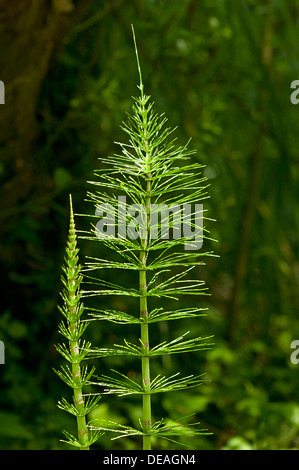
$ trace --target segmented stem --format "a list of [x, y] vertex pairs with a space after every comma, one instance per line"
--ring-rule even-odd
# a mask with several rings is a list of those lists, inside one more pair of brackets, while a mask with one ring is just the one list
[[81, 335], [80, 330], [80, 316], [82, 312], [82, 305], [79, 303], [80, 299], [80, 286], [82, 279], [80, 272], [80, 267], [78, 264], [78, 252], [75, 225], [71, 197], [70, 195], [70, 220], [69, 235], [67, 244], [66, 269], [66, 284], [65, 282], [66, 289], [64, 293], [65, 307], [65, 313], [69, 335], [69, 345], [71, 366], [73, 395], [73, 400], [76, 411], [78, 438], [81, 450], [89, 450], [89, 442], [88, 431], [86, 421], [85, 405], [82, 388], [82, 382], [80, 350], [79, 339]]
[[150, 435], [152, 422], [151, 421], [151, 399], [150, 388], [151, 384], [150, 379], [149, 339], [148, 311], [147, 300], [147, 285], [146, 272], [147, 250], [149, 226], [150, 202], [151, 201], [150, 194], [150, 178], [148, 173], [146, 204], [147, 216], [147, 238], [142, 239], [143, 250], [140, 251], [140, 261], [143, 268], [139, 273], [140, 303], [140, 317], [144, 320], [141, 324], [141, 340], [143, 349], [142, 366], [142, 379], [145, 392], [143, 396], [143, 431], [147, 434], [143, 436], [143, 450], [151, 450], [151, 437]]
[[143, 437], [143, 450], [151, 450], [151, 429], [152, 425], [151, 416], [151, 395], [150, 390], [151, 386], [149, 348], [149, 331], [148, 316], [147, 293], [146, 263], [147, 261], [147, 251], [149, 238], [150, 226], [151, 187], [151, 158], [149, 149], [147, 113], [146, 104], [146, 98], [143, 93], [143, 87], [142, 78], [135, 38], [134, 29], [133, 32], [137, 62], [140, 80], [140, 89], [141, 93], [143, 130], [145, 154], [147, 172], [146, 175], [146, 193], [145, 197], [146, 215], [146, 231], [145, 238], [141, 238], [141, 243], [142, 249], [140, 252], [140, 260], [142, 268], [139, 274], [140, 304], [140, 317], [144, 320], [141, 324], [141, 340], [143, 349], [142, 364], [142, 379], [145, 393], [143, 396], [143, 431], [145, 434]]

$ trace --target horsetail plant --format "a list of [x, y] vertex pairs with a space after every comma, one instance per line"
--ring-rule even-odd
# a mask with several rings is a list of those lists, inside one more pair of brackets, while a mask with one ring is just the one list
[[60, 378], [70, 387], [73, 389], [73, 404], [69, 403], [65, 398], [58, 402], [58, 407], [75, 416], [77, 421], [78, 439], [66, 431], [63, 432], [67, 438], [65, 442], [82, 450], [88, 450], [91, 444], [95, 442], [100, 435], [100, 431], [94, 432], [90, 431], [87, 426], [86, 416], [96, 407], [100, 399], [100, 395], [93, 395], [87, 396], [83, 393], [83, 389], [90, 381], [94, 373], [94, 367], [88, 370], [87, 366], [82, 367], [81, 362], [87, 358], [91, 344], [80, 340], [89, 322], [85, 320], [82, 322], [81, 317], [85, 309], [83, 304], [80, 302], [82, 294], [80, 288], [82, 280], [81, 268], [78, 256], [77, 240], [71, 196], [70, 197], [70, 221], [69, 232], [66, 250], [65, 266], [63, 266], [64, 276], [62, 276], [62, 281], [64, 288], [61, 294], [63, 301], [63, 307], [58, 306], [60, 311], [65, 318], [66, 322], [62, 321], [59, 326], [59, 333], [68, 340], [68, 346], [64, 343], [55, 346], [58, 351], [72, 366], [61, 366], [61, 370], [55, 371]]
[[[101, 160], [107, 167], [95, 171], [96, 181], [89, 182], [96, 188], [94, 192], [88, 192], [87, 199], [94, 204], [97, 222], [88, 232], [82, 232], [81, 238], [94, 241], [119, 256], [119, 260], [93, 257], [87, 257], [83, 270], [85, 288], [82, 292], [83, 298], [93, 297], [100, 302], [101, 296], [129, 296], [139, 302], [139, 307], [133, 312], [102, 308], [102, 304], [88, 309], [91, 319], [131, 326], [130, 333], [139, 325], [140, 331], [138, 342], [134, 343], [124, 340], [123, 344], [91, 348], [89, 344], [79, 350], [80, 359], [85, 356], [85, 351], [97, 358], [104, 358], [117, 356], [139, 358], [141, 365], [141, 382], [114, 370], [110, 376], [103, 375], [92, 381], [88, 372], [79, 383], [87, 381], [101, 387], [101, 395], [114, 394], [119, 396], [138, 395], [142, 397], [142, 417], [139, 428], [102, 420], [91, 422], [89, 430], [97, 432], [108, 430], [116, 435], [113, 439], [129, 436], [142, 436], [144, 450], [151, 450], [153, 437], [158, 437], [173, 441], [175, 436], [211, 434], [195, 424], [190, 425], [174, 424], [161, 419], [154, 420], [152, 416], [152, 395], [199, 386], [203, 381], [203, 374], [183, 376], [178, 372], [168, 377], [160, 374], [153, 376], [154, 359], [158, 357], [199, 351], [211, 348], [210, 336], [187, 339], [188, 331], [169, 341], [152, 346], [150, 342], [150, 333], [153, 323], [202, 317], [204, 308], [196, 307], [182, 307], [174, 310], [164, 309], [162, 300], [178, 300], [181, 295], [189, 296], [206, 295], [207, 291], [203, 281], [189, 278], [191, 270], [204, 263], [202, 257], [213, 253], [200, 253], [201, 245], [208, 232], [203, 225], [203, 205], [198, 203], [207, 197], [207, 187], [201, 173], [202, 165], [190, 162], [190, 155], [194, 154], [185, 146], [177, 146], [171, 136], [174, 129], [164, 128], [167, 118], [155, 111], [149, 96], [145, 94], [134, 31], [132, 27], [140, 83], [138, 87], [141, 95], [133, 100], [132, 113], [121, 127], [129, 138], [128, 143], [118, 143], [121, 152]], [[136, 287], [128, 287], [95, 277], [92, 272], [105, 269], [132, 272], [136, 275]], [[66, 331], [70, 341], [76, 341], [83, 331], [81, 326], [75, 336], [70, 328]], [[81, 310], [76, 306], [75, 323], [77, 328]], [[66, 374], [67, 381], [73, 386], [74, 378]], [[75, 355], [63, 354], [72, 361]], [[79, 281], [72, 281], [78, 287], [82, 277]], [[72, 411], [79, 412], [76, 404]]]

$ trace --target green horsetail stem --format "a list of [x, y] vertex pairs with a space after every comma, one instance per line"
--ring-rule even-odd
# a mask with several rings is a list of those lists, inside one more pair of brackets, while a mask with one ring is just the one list
[[62, 281], [64, 289], [61, 295], [64, 302], [63, 307], [58, 307], [60, 311], [66, 319], [66, 323], [62, 322], [59, 327], [59, 331], [68, 341], [69, 348], [64, 344], [56, 346], [57, 350], [71, 364], [71, 368], [63, 368], [59, 371], [55, 371], [60, 377], [65, 382], [73, 389], [73, 404], [69, 404], [64, 398], [57, 404], [60, 408], [76, 416], [78, 438], [75, 438], [65, 431], [64, 433], [68, 438], [67, 442], [71, 445], [78, 447], [82, 450], [89, 450], [90, 442], [99, 437], [99, 433], [90, 441], [89, 431], [87, 425], [86, 416], [96, 405], [100, 397], [96, 396], [87, 402], [83, 393], [83, 386], [87, 384], [93, 373], [93, 369], [88, 373], [86, 368], [82, 369], [81, 364], [82, 360], [88, 355], [88, 348], [90, 345], [80, 341], [80, 339], [89, 322], [81, 322], [81, 316], [84, 310], [84, 305], [80, 302], [81, 296], [80, 286], [82, 281], [81, 268], [79, 262], [76, 231], [71, 196], [70, 197], [70, 217], [69, 230], [66, 251], [65, 264], [63, 268], [64, 274]]

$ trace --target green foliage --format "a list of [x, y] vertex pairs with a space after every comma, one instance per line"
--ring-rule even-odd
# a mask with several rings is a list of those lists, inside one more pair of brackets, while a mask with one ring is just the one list
[[[139, 316], [124, 312], [90, 308], [90, 314], [93, 319], [128, 325], [140, 324], [140, 335], [137, 344], [124, 339], [124, 344], [106, 348], [82, 345], [79, 360], [83, 359], [86, 354], [95, 358], [120, 356], [139, 357], [142, 365], [141, 382], [137, 383], [120, 372], [116, 372], [118, 378], [101, 378], [98, 384], [105, 389], [105, 393], [123, 396], [140, 394], [143, 398], [143, 412], [139, 430], [128, 425], [108, 426], [109, 431], [118, 433], [116, 437], [143, 436], [143, 449], [151, 449], [152, 439], [156, 437], [173, 440], [170, 436], [207, 434], [206, 430], [189, 428], [185, 425], [167, 424], [164, 420], [152, 421], [152, 410], [151, 395], [198, 386], [203, 382], [201, 376], [178, 377], [179, 372], [167, 378], [160, 374], [151, 379], [152, 358], [201, 351], [210, 347], [210, 337], [196, 337], [185, 339], [187, 332], [169, 341], [164, 341], [150, 348], [150, 325], [157, 321], [176, 320], [202, 316], [202, 308], [180, 309], [166, 311], [158, 306], [149, 312], [148, 303], [151, 299], [164, 298], [176, 300], [182, 296], [205, 295], [204, 282], [189, 277], [189, 271], [198, 264], [205, 264], [199, 258], [211, 253], [197, 253], [181, 252], [182, 244], [189, 249], [196, 249], [196, 243], [193, 238], [195, 232], [207, 233], [206, 227], [200, 227], [196, 217], [196, 207], [190, 206], [207, 198], [205, 180], [201, 174], [201, 164], [191, 164], [188, 160], [193, 151], [189, 151], [186, 146], [175, 146], [175, 139], [171, 138], [173, 130], [164, 126], [168, 119], [155, 111], [149, 95], [145, 95], [136, 43], [135, 48], [140, 82], [138, 86], [141, 95], [134, 100], [131, 114], [121, 128], [129, 137], [128, 143], [118, 143], [121, 152], [102, 160], [108, 167], [95, 172], [97, 180], [91, 183], [97, 188], [96, 193], [88, 192], [88, 200], [94, 204], [96, 212], [103, 209], [107, 212], [104, 231], [93, 225], [90, 231], [81, 235], [82, 239], [96, 241], [118, 255], [120, 261], [94, 258], [86, 264], [85, 284], [89, 288], [82, 291], [83, 297], [120, 296], [139, 298]], [[163, 203], [184, 209], [188, 204], [192, 211], [189, 216], [183, 215], [183, 223], [193, 229], [193, 236], [177, 235], [174, 215], [168, 222], [168, 230], [173, 229], [173, 238], [163, 235], [165, 217], [153, 219], [153, 212]], [[109, 281], [92, 277], [89, 273], [103, 268], [116, 270], [125, 269], [136, 271], [139, 278], [138, 287], [118, 285]], [[129, 236], [129, 227], [133, 223], [129, 208], [133, 204], [141, 216], [133, 236]], [[106, 423], [92, 424], [91, 430], [107, 430]], [[124, 224], [126, 233], [120, 235], [115, 233], [117, 219], [119, 228]], [[60, 348], [60, 352], [70, 361], [70, 352]], [[65, 378], [68, 384], [72, 379], [68, 373]], [[111, 221], [112, 214], [117, 217]], [[73, 407], [67, 410], [73, 412]]]
[[[26, 122], [16, 112], [17, 128], [24, 126], [22, 135], [14, 135], [1, 150], [1, 188], [13, 187], [17, 199], [1, 200], [1, 266], [2, 306], [0, 317], [0, 339], [5, 342], [6, 364], [0, 366], [0, 449], [62, 449], [68, 447], [57, 439], [63, 428], [76, 436], [77, 430], [75, 416], [57, 409], [56, 403], [66, 392], [66, 385], [51, 372], [61, 358], [52, 345], [60, 341], [57, 331], [60, 282], [58, 274], [63, 261], [68, 215], [65, 201], [72, 192], [76, 212], [86, 212], [84, 198], [91, 168], [102, 167], [97, 157], [117, 152], [112, 142], [123, 140], [119, 124], [130, 107], [136, 79], [136, 65], [132, 47], [131, 22], [138, 33], [138, 47], [143, 60], [143, 77], [146, 90], [150, 90], [157, 109], [165, 111], [171, 128], [179, 124], [174, 135], [182, 146], [191, 137], [196, 154], [190, 155], [190, 162], [204, 164], [203, 173], [211, 183], [210, 196], [204, 203], [218, 222], [213, 225], [213, 237], [220, 241], [216, 249], [212, 241], [205, 239], [205, 248], [220, 254], [219, 260], [211, 257], [206, 267], [199, 264], [188, 275], [205, 280], [212, 296], [188, 297], [180, 308], [191, 315], [182, 322], [170, 313], [179, 308], [175, 299], [156, 297], [149, 313], [155, 321], [150, 324], [152, 345], [168, 342], [190, 330], [194, 337], [215, 335], [215, 345], [211, 351], [153, 357], [153, 377], [170, 377], [180, 371], [183, 378], [194, 374], [192, 357], [196, 358], [197, 374], [206, 370], [204, 386], [188, 388], [179, 392], [182, 399], [178, 402], [177, 393], [151, 394], [155, 413], [170, 422], [195, 413], [194, 419], [213, 432], [212, 436], [194, 437], [194, 448], [218, 449], [243, 445], [265, 449], [298, 448], [297, 406], [298, 402], [298, 365], [290, 364], [290, 342], [299, 338], [298, 320], [298, 232], [299, 228], [298, 193], [298, 106], [290, 104], [290, 83], [298, 77], [297, 24], [298, 4], [287, 0], [263, 2], [255, 0], [236, 2], [212, 0], [193, 1], [106, 0], [86, 2], [89, 6], [70, 28], [59, 51], [54, 47], [49, 69], [41, 71], [44, 78], [36, 104], [36, 137], [33, 148], [15, 152], [14, 143], [27, 133]], [[94, 346], [111, 348], [125, 336], [130, 344], [135, 342], [139, 318], [135, 305], [137, 297], [106, 295], [93, 302], [93, 297], [86, 299], [100, 319], [108, 313], [113, 322], [93, 321], [83, 334]], [[105, 395], [88, 418], [109, 420], [138, 428], [141, 411], [135, 404], [138, 397]], [[111, 284], [136, 286], [136, 269], [129, 270], [127, 262], [111, 255], [108, 262], [120, 264], [117, 279], [102, 261], [109, 257], [105, 244], [80, 241], [80, 257], [99, 257], [104, 279]], [[140, 358], [114, 357], [90, 360], [91, 367], [99, 365], [102, 380], [118, 379], [112, 368], [141, 385]], [[140, 445], [140, 437], [113, 440], [114, 448], [137, 449]], [[14, 75], [7, 77], [15, 103], [23, 84]], [[235, 284], [238, 298], [229, 338], [228, 323]], [[110, 437], [107, 432], [93, 447], [99, 449], [111, 449]], [[153, 438], [153, 446], [168, 450], [176, 447], [172, 442]], [[10, 39], [5, 36], [7, 61], [14, 60], [15, 54], [9, 54]], [[23, 175], [22, 184], [14, 185], [17, 169]], [[48, 30], [50, 43], [55, 44], [55, 33]], [[21, 31], [16, 31], [16, 40], [22, 48]], [[189, 445], [191, 438], [176, 437]], [[196, 316], [208, 309], [206, 318]], [[190, 251], [190, 266], [196, 261]], [[172, 268], [161, 263], [159, 270]], [[85, 231], [83, 219], [76, 220]], [[38, 56], [34, 62], [44, 66]]]

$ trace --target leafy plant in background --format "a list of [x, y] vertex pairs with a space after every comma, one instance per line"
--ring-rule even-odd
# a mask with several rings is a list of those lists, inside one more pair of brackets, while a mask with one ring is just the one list
[[[135, 38], [134, 29], [133, 34], [140, 82], [139, 86], [140, 96], [134, 99], [132, 113], [121, 127], [129, 137], [129, 143], [119, 143], [122, 152], [101, 160], [109, 166], [94, 172], [98, 180], [91, 182], [98, 190], [88, 193], [88, 200], [96, 206], [95, 219], [106, 213], [105, 217], [88, 231], [82, 233], [81, 238], [100, 243], [120, 257], [119, 261], [88, 257], [83, 270], [85, 283], [91, 287], [78, 293], [82, 279], [80, 268], [75, 266], [77, 255], [72, 224], [72, 238], [69, 242], [66, 286], [69, 294], [64, 296], [67, 307], [61, 312], [68, 318], [69, 328], [61, 327], [59, 331], [70, 340], [71, 354], [64, 347], [58, 350], [78, 369], [80, 360], [92, 355], [95, 359], [114, 356], [141, 358], [141, 381], [134, 380], [119, 371], [113, 371], [112, 376], [103, 375], [92, 379], [93, 369], [89, 372], [85, 370], [79, 382], [74, 379], [79, 370], [65, 371], [59, 375], [76, 391], [74, 406], [62, 401], [59, 406], [83, 419], [79, 422], [79, 435], [86, 434], [85, 415], [98, 403], [96, 398], [78, 407], [78, 398], [82, 401], [82, 393], [79, 387], [88, 383], [102, 387], [102, 394], [115, 394], [120, 396], [137, 395], [142, 396], [142, 417], [139, 428], [102, 420], [91, 422], [89, 428], [93, 432], [109, 431], [116, 434], [116, 438], [130, 436], [142, 436], [144, 450], [151, 449], [153, 436], [176, 442], [175, 436], [211, 434], [194, 423], [187, 425], [152, 419], [152, 395], [199, 386], [203, 381], [203, 374], [183, 376], [180, 371], [168, 377], [159, 374], [153, 377], [151, 371], [154, 358], [161, 356], [194, 352], [210, 348], [210, 336], [187, 339], [188, 331], [170, 341], [163, 341], [153, 347], [150, 343], [150, 328], [154, 323], [195, 318], [204, 315], [202, 307], [188, 307], [165, 311], [159, 299], [177, 299], [182, 295], [190, 296], [207, 294], [203, 281], [189, 278], [190, 271], [196, 266], [204, 264], [202, 257], [212, 253], [190, 252], [198, 247], [192, 237], [176, 232], [178, 228], [174, 214], [168, 220], [167, 232], [165, 235], [165, 218], [159, 219], [158, 214], [162, 204], [174, 207], [191, 207], [207, 197], [205, 179], [201, 175], [201, 164], [188, 162], [192, 152], [185, 146], [175, 146], [175, 139], [170, 139], [173, 130], [165, 127], [166, 117], [155, 112], [149, 96], [145, 94]], [[96, 347], [78, 342], [86, 326], [79, 323], [83, 307], [74, 305], [81, 298], [111, 296], [128, 296], [140, 301], [137, 313], [94, 307], [88, 309], [92, 319], [111, 322], [133, 327], [140, 326], [140, 335], [135, 344], [124, 339], [123, 344], [110, 347]], [[104, 269], [135, 271], [137, 284], [132, 288], [96, 278], [90, 273]], [[198, 208], [188, 214], [183, 212], [183, 223], [194, 233], [201, 228], [203, 237], [208, 231], [198, 225]], [[70, 438], [70, 443], [83, 448], [88, 448], [87, 440]], [[134, 217], [136, 210], [139, 214], [138, 224]], [[171, 229], [174, 237], [168, 237]]]

